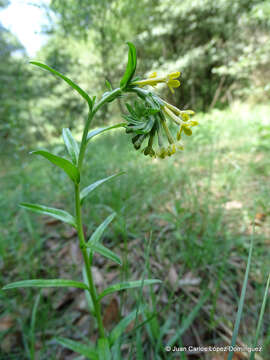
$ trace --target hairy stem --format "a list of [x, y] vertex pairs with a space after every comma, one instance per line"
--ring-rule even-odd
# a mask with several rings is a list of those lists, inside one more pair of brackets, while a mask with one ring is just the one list
[[93, 278], [89, 257], [87, 252], [85, 239], [83, 231], [83, 226], [81, 212], [80, 195], [80, 191], [79, 184], [75, 184], [75, 193], [76, 215], [77, 225], [78, 231], [78, 235], [81, 249], [84, 261], [89, 288], [89, 292], [93, 303], [95, 314], [97, 321], [100, 335], [103, 339], [105, 336], [105, 332], [102, 320], [101, 313], [101, 308], [100, 303], [97, 299], [97, 294], [96, 289]]
[[[88, 281], [89, 291], [92, 300], [97, 321], [100, 335], [101, 338], [105, 338], [105, 332], [102, 319], [101, 312], [101, 308], [100, 303], [97, 298], [97, 293], [93, 278], [90, 259], [87, 251], [85, 239], [83, 231], [83, 227], [81, 210], [80, 193], [80, 185], [75, 183], [75, 195], [76, 217], [79, 241], [83, 257]], [[78, 169], [81, 174], [82, 165], [87, 144], [87, 137], [90, 125], [97, 111], [107, 102], [113, 101], [115, 99], [121, 94], [121, 90], [122, 89], [118, 88], [104, 95], [94, 108], [89, 107], [89, 112], [87, 120], [84, 129], [82, 137], [79, 155], [78, 164]]]

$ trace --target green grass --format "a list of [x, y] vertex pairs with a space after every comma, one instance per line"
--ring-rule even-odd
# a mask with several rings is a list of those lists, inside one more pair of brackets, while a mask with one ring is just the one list
[[[193, 130], [193, 136], [184, 138], [185, 150], [165, 160], [152, 160], [133, 150], [130, 138], [121, 130], [115, 130], [108, 134], [99, 136], [88, 145], [83, 180], [84, 186], [124, 169], [127, 173], [103, 185], [89, 196], [84, 203], [84, 222], [88, 228], [88, 236], [105, 218], [112, 210], [117, 212], [117, 217], [106, 233], [104, 244], [125, 258], [119, 280], [140, 278], [144, 272], [148, 235], [152, 230], [152, 240], [147, 268], [148, 277], [164, 280], [159, 293], [153, 288], [143, 299], [146, 309], [140, 321], [146, 321], [146, 326], [138, 328], [137, 334], [125, 340], [132, 339], [134, 352], [148, 354], [146, 358], [171, 358], [162, 350], [173, 338], [178, 331], [181, 336], [175, 345], [180, 346], [199, 337], [205, 346], [224, 343], [218, 333], [221, 323], [232, 329], [243, 282], [254, 218], [264, 215], [255, 230], [253, 254], [247, 292], [239, 333], [241, 340], [249, 345], [253, 343], [266, 281], [269, 271], [269, 217], [270, 129], [267, 120], [270, 107], [235, 104], [231, 109], [196, 115], [200, 125]], [[46, 225], [44, 217], [29, 213], [18, 207], [18, 203], [23, 201], [58, 207], [73, 212], [72, 185], [67, 176], [43, 159], [25, 153], [4, 158], [0, 174], [1, 189], [0, 198], [0, 286], [15, 281], [41, 277], [45, 278], [62, 277], [80, 279], [81, 269], [68, 255], [60, 257], [59, 253], [70, 242], [77, 240], [64, 237], [69, 228], [63, 224]], [[73, 319], [78, 315], [70, 303], [57, 310], [53, 306], [64, 292], [41, 295], [35, 326], [39, 359], [60, 359], [62, 349], [52, 340], [55, 336], [80, 337]], [[30, 328], [32, 307], [37, 293], [34, 289], [0, 292], [0, 318], [10, 313], [15, 315], [14, 327], [0, 333], [0, 343], [10, 334], [18, 334], [19, 339], [7, 356], [0, 348], [0, 359], [27, 358], [25, 349], [30, 346], [31, 334]], [[122, 312], [131, 311], [136, 307], [134, 299], [141, 300], [139, 294], [132, 291], [121, 295]], [[269, 319], [265, 316], [260, 344], [265, 339], [264, 350], [267, 355], [270, 349]], [[174, 286], [167, 276], [174, 270], [179, 280], [187, 279], [187, 273], [195, 285]], [[97, 264], [105, 280], [110, 272], [120, 270], [107, 262]], [[55, 152], [64, 153], [63, 145], [59, 142], [51, 145]], [[202, 302], [206, 289], [210, 289], [211, 296]], [[193, 313], [195, 306], [192, 296], [201, 304]], [[181, 328], [187, 329], [182, 335]], [[90, 324], [90, 332], [95, 331]], [[140, 334], [145, 334], [142, 342]]]

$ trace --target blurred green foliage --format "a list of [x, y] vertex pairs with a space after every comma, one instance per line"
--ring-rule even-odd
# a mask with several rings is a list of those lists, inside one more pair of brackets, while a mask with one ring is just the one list
[[[190, 107], [197, 111], [206, 111], [214, 107], [224, 107], [237, 98], [256, 102], [264, 102], [269, 99], [270, 81], [269, 65], [270, 61], [270, 7], [268, 1], [258, 0], [192, 0], [175, 1], [167, 0], [83, 0], [52, 0], [46, 11], [51, 20], [45, 31], [48, 35], [48, 40], [35, 58], [46, 63], [73, 79], [91, 95], [100, 95], [105, 89], [105, 78], [117, 87], [126, 62], [126, 41], [133, 41], [138, 49], [139, 64], [138, 71], [141, 75], [155, 71], [162, 73], [178, 70], [182, 72], [183, 84], [173, 98], [169, 93], [163, 94], [178, 106], [184, 108]], [[52, 76], [31, 68], [19, 43], [4, 28], [0, 28], [0, 74], [2, 90], [0, 100], [0, 135], [4, 142], [14, 140], [19, 148], [35, 139], [40, 139], [45, 136], [59, 136], [63, 127], [76, 128], [82, 124], [86, 109], [79, 98], [65, 84], [58, 81]], [[99, 118], [100, 123], [109, 121], [111, 114], [118, 111], [117, 106], [122, 108], [121, 99], [118, 104], [103, 111]], [[0, 7], [7, 5], [6, 1], [1, 1]]]

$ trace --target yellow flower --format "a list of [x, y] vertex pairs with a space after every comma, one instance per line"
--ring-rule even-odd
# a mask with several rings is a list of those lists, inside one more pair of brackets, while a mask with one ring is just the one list
[[177, 141], [181, 140], [181, 135], [183, 130], [187, 136], [192, 136], [192, 131], [190, 128], [194, 126], [198, 125], [198, 122], [194, 120], [190, 120], [190, 115], [196, 114], [195, 113], [195, 112], [191, 110], [180, 110], [176, 107], [164, 101], [163, 112], [167, 115], [177, 124], [180, 125], [179, 129], [177, 133]]
[[178, 87], [180, 86], [180, 82], [179, 80], [175, 80], [180, 76], [180, 72], [176, 72], [172, 73], [167, 76], [167, 80], [166, 82], [171, 92], [174, 93], [174, 90], [173, 89]]
[[175, 93], [173, 89], [179, 87], [180, 85], [180, 81], [176, 79], [180, 76], [180, 72], [175, 72], [171, 73], [166, 76], [162, 76], [158, 77], [156, 72], [152, 72], [147, 79], [139, 80], [132, 83], [135, 85], [139, 85], [137, 86], [142, 87], [148, 85], [155, 87], [158, 83], [166, 83], [171, 91], [173, 93]]

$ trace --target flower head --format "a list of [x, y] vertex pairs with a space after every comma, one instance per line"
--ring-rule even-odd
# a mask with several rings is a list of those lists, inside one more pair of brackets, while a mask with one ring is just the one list
[[[124, 116], [125, 120], [127, 121], [126, 132], [133, 134], [132, 141], [134, 147], [137, 151], [142, 148], [142, 152], [147, 156], [164, 158], [173, 155], [178, 150], [184, 150], [181, 140], [181, 134], [183, 130], [186, 135], [191, 135], [192, 133], [190, 127], [197, 125], [196, 121], [190, 120], [190, 115], [195, 113], [191, 110], [181, 110], [159, 98], [156, 94], [144, 89], [134, 88], [133, 91], [137, 92], [141, 101], [136, 101], [133, 105], [126, 104], [129, 114]], [[179, 128], [176, 136], [174, 137], [171, 132], [168, 125], [170, 121], [176, 124]], [[147, 145], [143, 147], [144, 142], [148, 140]]]

